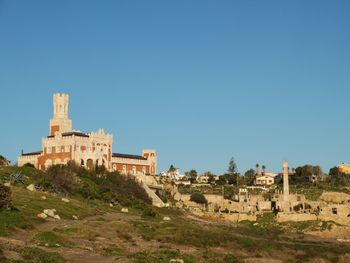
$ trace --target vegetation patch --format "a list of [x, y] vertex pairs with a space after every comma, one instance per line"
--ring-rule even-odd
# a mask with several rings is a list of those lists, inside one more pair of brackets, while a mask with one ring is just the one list
[[24, 217], [22, 213], [16, 209], [6, 210], [0, 209], [0, 236], [5, 236], [9, 235], [14, 228], [17, 227], [24, 229], [30, 228], [33, 226], [33, 222], [32, 222]]
[[62, 256], [55, 252], [48, 252], [42, 249], [34, 247], [27, 247], [25, 248], [24, 248], [19, 251], [25, 262], [36, 263], [61, 263], [66, 262], [65, 260]]
[[112, 245], [104, 249], [104, 252], [102, 254], [105, 256], [112, 256], [118, 258], [126, 257], [127, 256], [127, 252], [126, 252], [122, 249], [114, 245]]
[[159, 249], [161, 250], [151, 251], [144, 251], [137, 253], [129, 255], [129, 258], [133, 260], [133, 262], [138, 263], [150, 263], [148, 262], [157, 263], [168, 263], [172, 259], [182, 259], [187, 263], [193, 263], [195, 262], [193, 258], [193, 257], [188, 256], [184, 255], [181, 255], [179, 251], [175, 250], [165, 249]]
[[202, 259], [205, 260], [206, 263], [236, 263], [238, 262], [238, 258], [232, 254], [230, 253], [219, 253], [206, 250], [206, 251], [202, 253]]
[[33, 237], [33, 241], [38, 244], [43, 246], [52, 247], [56, 247], [60, 246], [69, 247], [73, 244], [72, 243], [55, 233], [51, 231], [45, 231], [47, 232], [42, 232], [38, 233]]

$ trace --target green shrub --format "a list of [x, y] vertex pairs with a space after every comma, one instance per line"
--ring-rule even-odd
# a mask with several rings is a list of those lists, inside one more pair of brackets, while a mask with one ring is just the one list
[[202, 204], [208, 204], [208, 202], [204, 195], [200, 193], [193, 193], [190, 198], [190, 201], [197, 202], [195, 203]]
[[154, 208], [146, 207], [143, 212], [142, 215], [144, 217], [149, 217], [154, 218], [158, 216], [158, 213], [153, 209]]

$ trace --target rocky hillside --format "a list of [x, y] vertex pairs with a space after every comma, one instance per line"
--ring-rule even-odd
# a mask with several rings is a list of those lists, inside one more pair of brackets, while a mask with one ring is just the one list
[[[110, 174], [100, 171], [91, 174], [73, 167], [57, 167], [46, 173], [27, 167], [19, 169], [15, 167], [0, 167], [0, 182], [6, 184], [11, 193], [11, 207], [0, 208], [0, 262], [150, 262], [154, 263], [183, 262], [223, 263], [236, 262], [350, 262], [350, 243], [330, 238], [315, 237], [305, 234], [307, 229], [323, 233], [336, 226], [331, 222], [325, 225], [302, 223], [277, 224], [272, 214], [266, 214], [258, 218], [257, 222], [230, 223], [195, 217], [186, 211], [173, 208], [156, 208], [151, 206], [135, 182], [129, 181], [117, 174]], [[10, 182], [10, 175], [14, 172], [23, 172], [23, 182]]]

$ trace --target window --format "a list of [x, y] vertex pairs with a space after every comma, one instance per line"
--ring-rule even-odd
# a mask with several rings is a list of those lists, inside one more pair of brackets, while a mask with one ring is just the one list
[[61, 152], [61, 146], [56, 146], [56, 152], [59, 153]]
[[67, 145], [65, 147], [65, 152], [70, 152], [70, 147], [71, 146]]
[[52, 151], [51, 152], [51, 147], [47, 147], [47, 153], [51, 153]]
[[133, 174], [136, 174], [136, 167], [134, 166], [133, 165], [132, 170]]
[[337, 208], [332, 208], [332, 214], [337, 215]]

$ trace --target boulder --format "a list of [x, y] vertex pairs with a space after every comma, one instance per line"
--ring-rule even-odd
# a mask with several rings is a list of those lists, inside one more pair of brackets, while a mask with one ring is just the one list
[[61, 219], [59, 215], [54, 215], [53, 219], [54, 218], [58, 220], [60, 220]]
[[28, 185], [26, 189], [30, 191], [35, 192], [36, 190], [34, 184], [29, 184], [31, 185]]
[[111, 207], [115, 206], [111, 203], [108, 205]]
[[42, 200], [46, 200], [47, 199], [46, 196], [42, 196], [41, 198]]
[[171, 220], [170, 217], [166, 216], [162, 219], [165, 221], [170, 221]]
[[122, 212], [124, 213], [128, 213], [128, 208], [122, 208], [121, 211]]
[[55, 212], [57, 212], [53, 209], [44, 209], [43, 212], [48, 216], [53, 218], [55, 216]]
[[78, 220], [79, 219], [76, 215], [72, 215], [72, 217], [74, 220]]
[[37, 215], [38, 218], [45, 219], [48, 217], [45, 213], [41, 213]]
[[11, 186], [11, 183], [10, 182], [6, 182], [5, 181], [4, 186], [9, 187]]
[[184, 263], [184, 260], [182, 259], [172, 259], [168, 262], [171, 263]]

